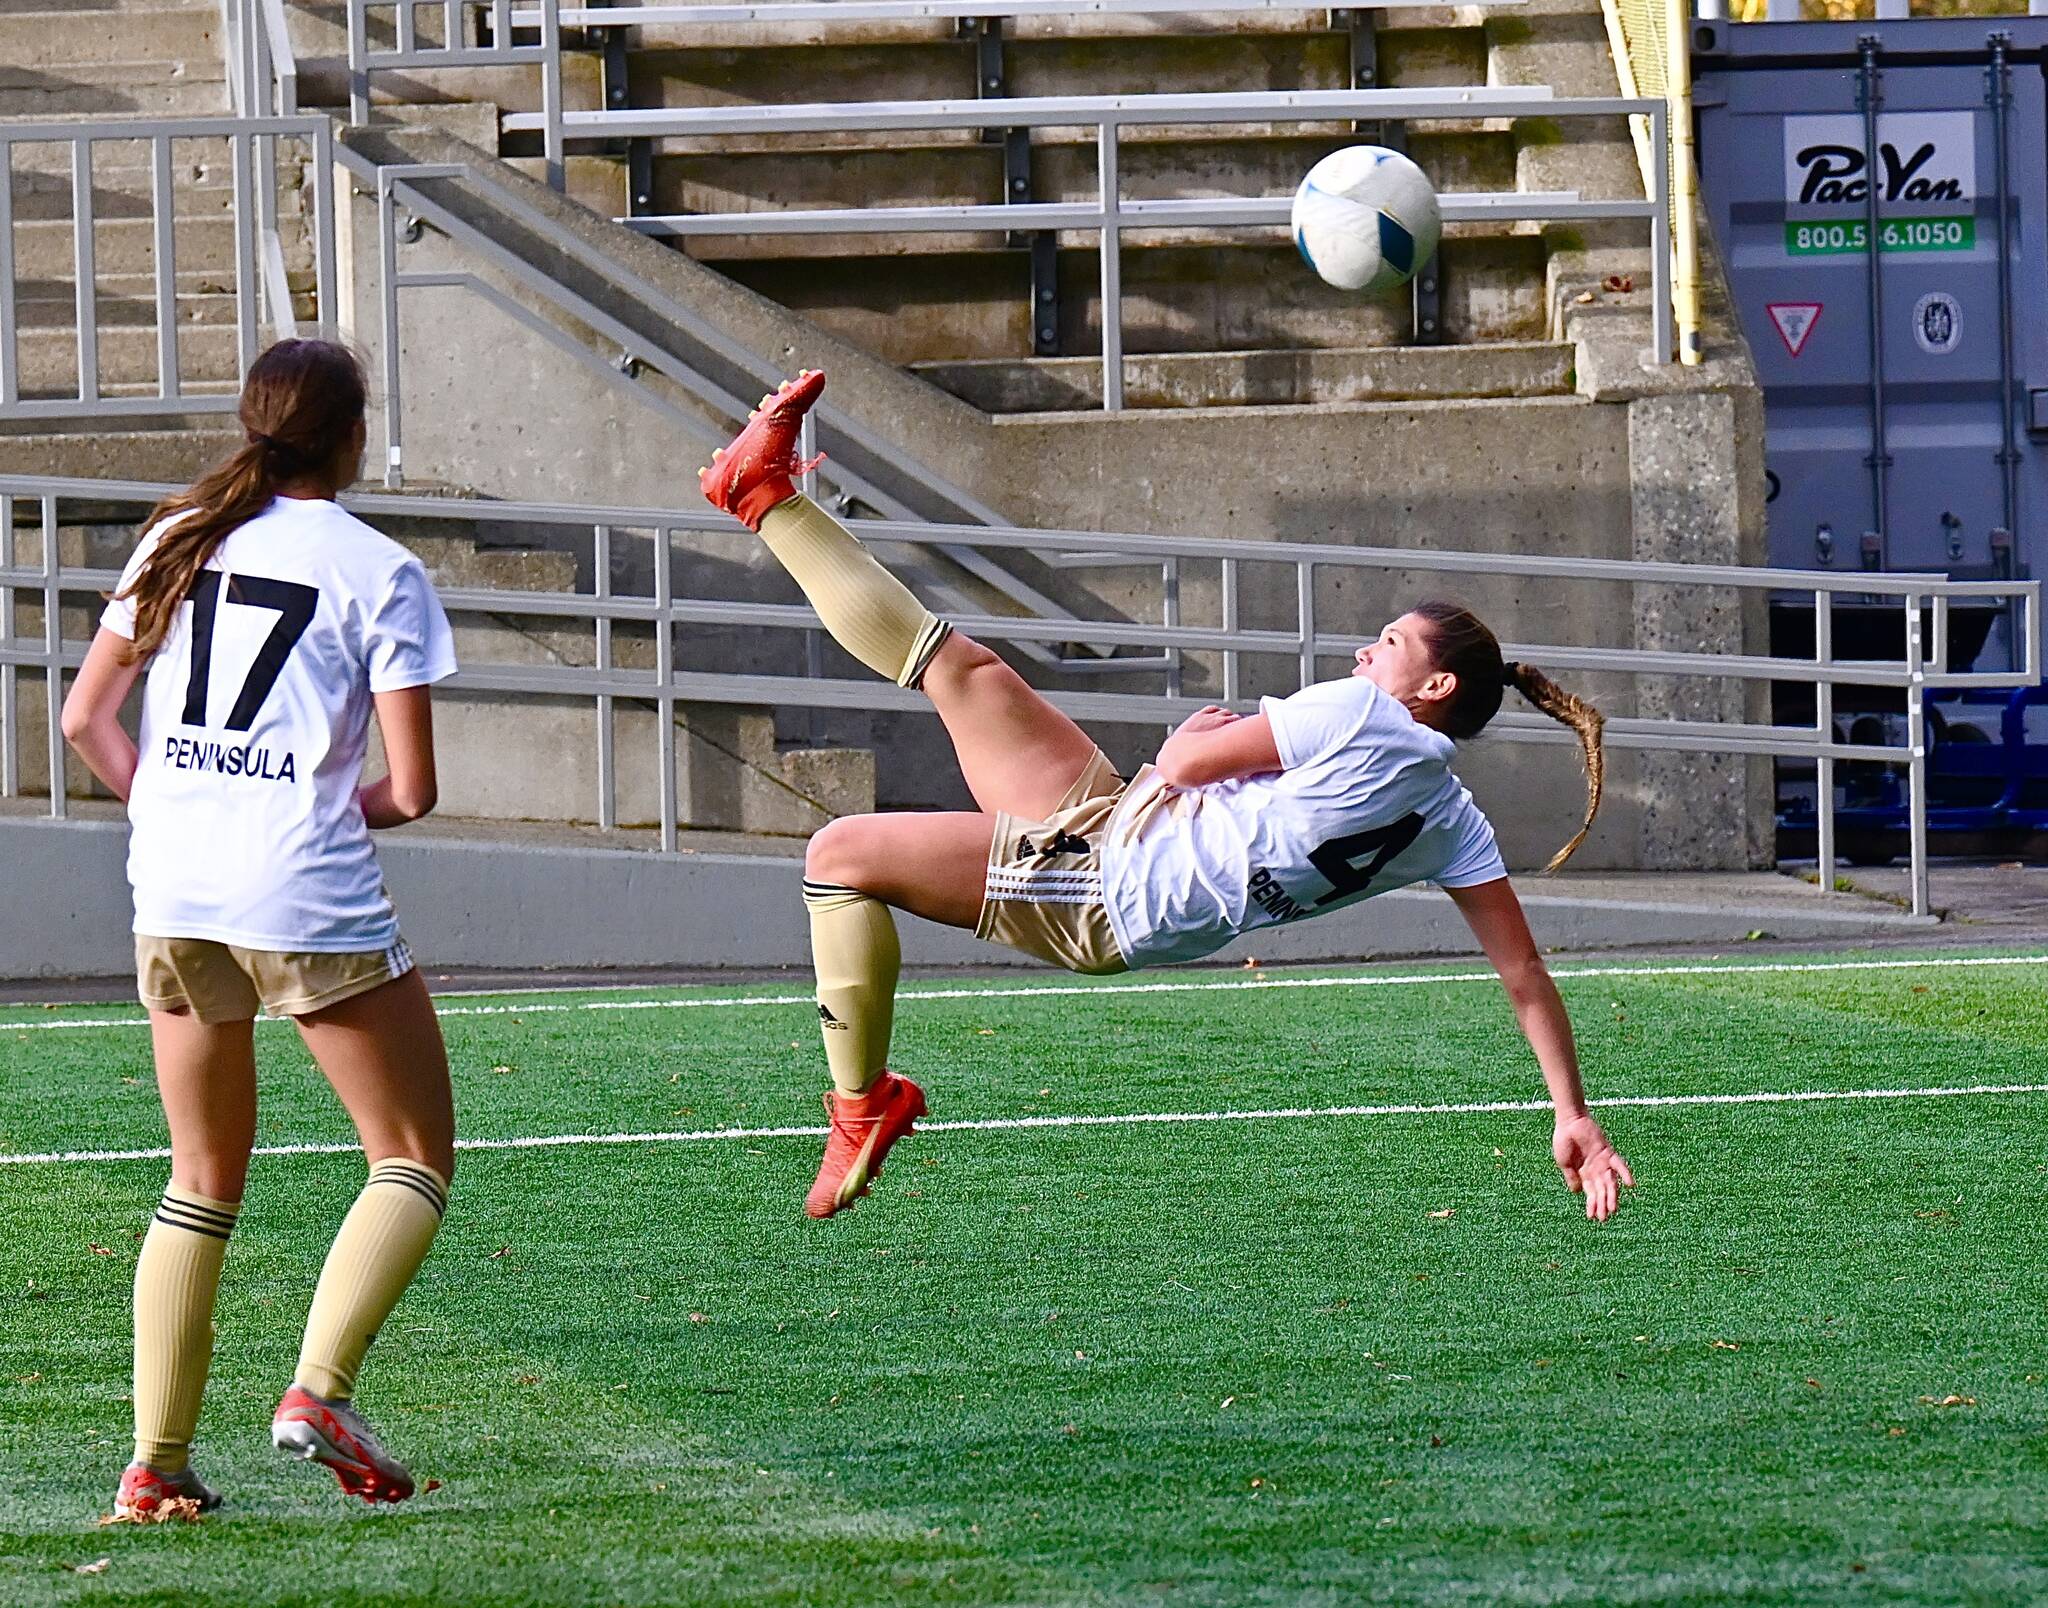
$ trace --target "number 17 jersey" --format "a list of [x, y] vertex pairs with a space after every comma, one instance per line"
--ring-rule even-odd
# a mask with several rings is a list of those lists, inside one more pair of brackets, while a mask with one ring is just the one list
[[1119, 947], [1131, 967], [1200, 959], [1245, 932], [1313, 917], [1396, 888], [1426, 880], [1450, 889], [1477, 885], [1506, 876], [1490, 824], [1449, 767], [1456, 746], [1371, 682], [1355, 677], [1312, 685], [1285, 699], [1263, 698], [1283, 770], [1194, 788], [1170, 788], [1154, 773], [1131, 785], [1112, 819], [1102, 849], [1103, 898]]
[[[389, 947], [398, 937], [358, 796], [374, 694], [434, 683], [456, 672], [452, 632], [424, 569], [406, 550], [328, 501], [280, 498], [224, 538], [194, 584], [147, 672], [130, 817], [129, 874], [140, 936], [205, 939], [268, 952], [361, 952]], [[136, 609], [118, 594], [102, 615], [102, 627], [133, 639]], [[122, 575], [124, 593], [162, 533], [147, 533]]]

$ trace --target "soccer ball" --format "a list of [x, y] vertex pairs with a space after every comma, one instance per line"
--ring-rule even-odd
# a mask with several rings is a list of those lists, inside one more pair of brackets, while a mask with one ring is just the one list
[[1440, 238], [1441, 218], [1435, 191], [1428, 177], [1406, 156], [1382, 147], [1361, 144], [1336, 151], [1315, 163], [1295, 194], [1291, 216], [1294, 239], [1301, 256], [1320, 277], [1336, 288], [1380, 294], [1403, 285], [1430, 260]]

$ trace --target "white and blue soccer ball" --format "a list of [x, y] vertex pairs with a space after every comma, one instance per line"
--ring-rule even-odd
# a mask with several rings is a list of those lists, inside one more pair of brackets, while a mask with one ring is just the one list
[[1440, 238], [1441, 217], [1434, 186], [1418, 166], [1404, 155], [1376, 145], [1358, 145], [1339, 150], [1317, 161], [1297, 190], [1291, 212], [1292, 233], [1301, 256], [1321, 278], [1336, 288], [1381, 295], [1406, 283], [1431, 259]]

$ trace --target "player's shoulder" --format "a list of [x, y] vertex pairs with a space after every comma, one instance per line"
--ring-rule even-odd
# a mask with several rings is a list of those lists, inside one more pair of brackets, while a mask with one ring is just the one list
[[295, 505], [283, 498], [271, 510], [269, 516], [289, 521], [299, 528], [297, 532], [317, 544], [324, 557], [365, 580], [386, 578], [398, 571], [421, 563], [409, 549], [334, 502], [306, 500]]

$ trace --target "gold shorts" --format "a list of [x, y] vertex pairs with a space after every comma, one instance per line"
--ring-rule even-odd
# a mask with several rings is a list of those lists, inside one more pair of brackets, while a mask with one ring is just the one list
[[1128, 969], [1109, 922], [1102, 885], [1101, 841], [1127, 785], [1100, 749], [1048, 819], [1039, 823], [999, 812], [991, 846], [984, 901], [975, 936], [1032, 954], [1070, 971], [1095, 975], [1119, 973]]
[[403, 977], [414, 968], [413, 956], [401, 938], [386, 949], [358, 952], [279, 952], [247, 949], [209, 940], [136, 936], [139, 998], [151, 1011], [188, 1012], [207, 1025], [252, 1020], [260, 1009], [273, 1016], [299, 1016], [319, 1011]]

